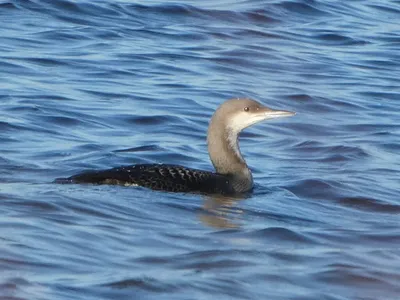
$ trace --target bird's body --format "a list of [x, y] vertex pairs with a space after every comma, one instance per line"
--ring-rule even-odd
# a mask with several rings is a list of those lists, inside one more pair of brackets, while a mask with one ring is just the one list
[[216, 110], [210, 122], [207, 138], [209, 154], [216, 172], [209, 172], [176, 165], [158, 164], [145, 164], [119, 167], [106, 170], [84, 172], [67, 178], [56, 179], [56, 183], [79, 183], [132, 185], [172, 192], [185, 192], [215, 194], [233, 194], [249, 192], [253, 187], [253, 180], [251, 172], [241, 154], [238, 144], [239, 133], [245, 128], [266, 119], [295, 115], [291, 112], [272, 110], [253, 100], [247, 99], [232, 99], [225, 102]]
[[230, 188], [230, 180], [229, 176], [201, 170], [189, 168], [177, 165], [155, 164], [141, 164], [137, 165], [119, 167], [106, 170], [86, 172], [72, 176], [68, 178], [60, 178], [55, 181], [59, 183], [81, 183], [104, 184], [115, 184], [129, 186], [140, 186], [156, 190], [161, 190], [171, 192], [190, 192], [220, 194], [230, 194], [234, 192]]

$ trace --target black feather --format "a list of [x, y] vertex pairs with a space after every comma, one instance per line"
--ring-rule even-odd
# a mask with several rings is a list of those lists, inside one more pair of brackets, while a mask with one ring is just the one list
[[194, 169], [188, 168], [176, 165], [154, 164], [142, 164], [140, 165], [124, 166], [105, 170], [84, 172], [67, 178], [59, 178], [54, 182], [61, 183], [82, 183], [103, 184], [136, 185], [149, 188], [155, 190], [161, 190], [173, 192], [191, 192], [208, 193], [229, 194], [234, 192], [230, 185], [230, 176]]

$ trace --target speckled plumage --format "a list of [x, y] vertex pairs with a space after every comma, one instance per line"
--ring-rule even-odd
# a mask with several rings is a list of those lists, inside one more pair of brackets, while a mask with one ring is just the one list
[[233, 192], [230, 188], [230, 176], [194, 169], [187, 168], [176, 165], [154, 164], [143, 164], [113, 168], [108, 170], [94, 171], [86, 172], [66, 178], [57, 179], [57, 183], [81, 183], [104, 184], [115, 184], [128, 186], [135, 185], [150, 188], [154, 190], [160, 190], [172, 192], [187, 192], [210, 193], [216, 193], [221, 194]]

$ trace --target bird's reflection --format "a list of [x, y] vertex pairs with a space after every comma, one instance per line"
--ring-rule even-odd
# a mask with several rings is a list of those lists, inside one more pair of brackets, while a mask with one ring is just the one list
[[239, 197], [229, 197], [218, 195], [211, 196], [205, 196], [204, 198], [203, 211], [199, 213], [199, 218], [205, 225], [217, 228], [239, 228], [242, 214], [243, 214], [243, 210], [242, 210], [236, 206], [238, 202], [245, 199], [245, 196]]

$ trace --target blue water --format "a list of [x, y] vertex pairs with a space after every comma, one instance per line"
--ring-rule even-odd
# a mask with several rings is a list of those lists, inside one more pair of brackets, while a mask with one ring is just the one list
[[[277, 1], [243, 0], [174, 1], [0, 0], [0, 299], [305, 299], [353, 300], [400, 299], [400, 158], [400, 1], [315, 1], [311, 0]], [[240, 138], [241, 148], [253, 173], [256, 184], [253, 195], [242, 200], [156, 192], [142, 188], [107, 186], [52, 184], [54, 178], [69, 176], [85, 170], [100, 169], [135, 163], [170, 163], [211, 170], [206, 145], [206, 132], [210, 116], [219, 104], [231, 97], [251, 97], [273, 108], [297, 111], [297, 116], [259, 124], [246, 130]]]

